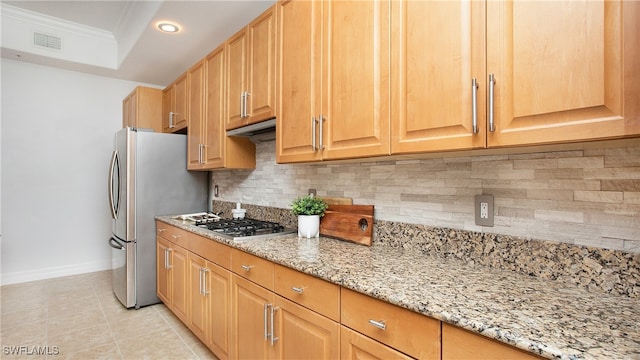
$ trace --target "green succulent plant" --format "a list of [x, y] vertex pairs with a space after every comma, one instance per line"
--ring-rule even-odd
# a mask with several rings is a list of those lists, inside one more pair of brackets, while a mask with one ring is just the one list
[[324, 213], [328, 206], [325, 201], [321, 198], [316, 197], [309, 195], [296, 198], [291, 204], [291, 213], [294, 215], [319, 215], [320, 217], [324, 216]]

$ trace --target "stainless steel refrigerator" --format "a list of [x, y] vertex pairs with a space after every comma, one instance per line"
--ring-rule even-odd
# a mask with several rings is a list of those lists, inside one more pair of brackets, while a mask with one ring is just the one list
[[112, 248], [112, 276], [113, 290], [116, 296], [124, 306], [137, 308], [159, 302], [156, 293], [156, 245], [155, 216], [199, 212], [207, 210], [208, 194], [208, 172], [187, 172], [187, 135], [157, 133], [129, 128], [124, 128], [116, 133], [115, 142], [109, 169], [109, 200], [113, 222], [112, 235], [108, 242]]

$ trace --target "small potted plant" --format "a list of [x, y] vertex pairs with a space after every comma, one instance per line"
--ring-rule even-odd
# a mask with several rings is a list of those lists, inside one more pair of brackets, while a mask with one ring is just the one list
[[324, 213], [328, 206], [322, 198], [315, 197], [312, 195], [306, 195], [295, 199], [291, 204], [291, 214], [298, 216], [298, 236], [308, 238], [315, 237], [319, 237], [319, 229], [320, 217], [324, 216]]

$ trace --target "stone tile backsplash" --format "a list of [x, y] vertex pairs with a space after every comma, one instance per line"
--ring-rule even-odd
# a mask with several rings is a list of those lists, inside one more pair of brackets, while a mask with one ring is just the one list
[[[305, 194], [309, 188], [316, 188], [319, 196], [352, 197], [355, 204], [374, 204], [376, 221], [464, 231], [482, 235], [480, 242], [495, 237], [511, 237], [564, 243], [606, 249], [640, 253], [640, 138], [617, 143], [601, 143], [574, 150], [500, 154], [477, 153], [471, 157], [461, 153], [425, 159], [385, 159], [343, 163], [329, 162], [306, 164], [275, 164], [275, 141], [257, 143], [257, 165], [255, 170], [225, 170], [212, 172], [212, 184], [218, 185], [220, 195], [216, 200], [263, 206], [286, 209], [295, 197]], [[473, 201], [476, 194], [494, 195], [495, 227], [475, 226]]]

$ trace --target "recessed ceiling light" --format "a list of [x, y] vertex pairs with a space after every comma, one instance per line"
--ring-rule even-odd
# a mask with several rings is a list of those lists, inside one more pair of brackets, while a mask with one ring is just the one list
[[158, 29], [159, 29], [164, 32], [173, 33], [177, 32], [180, 30], [178, 26], [174, 24], [166, 22], [162, 22], [164, 23], [160, 23], [157, 25]]

